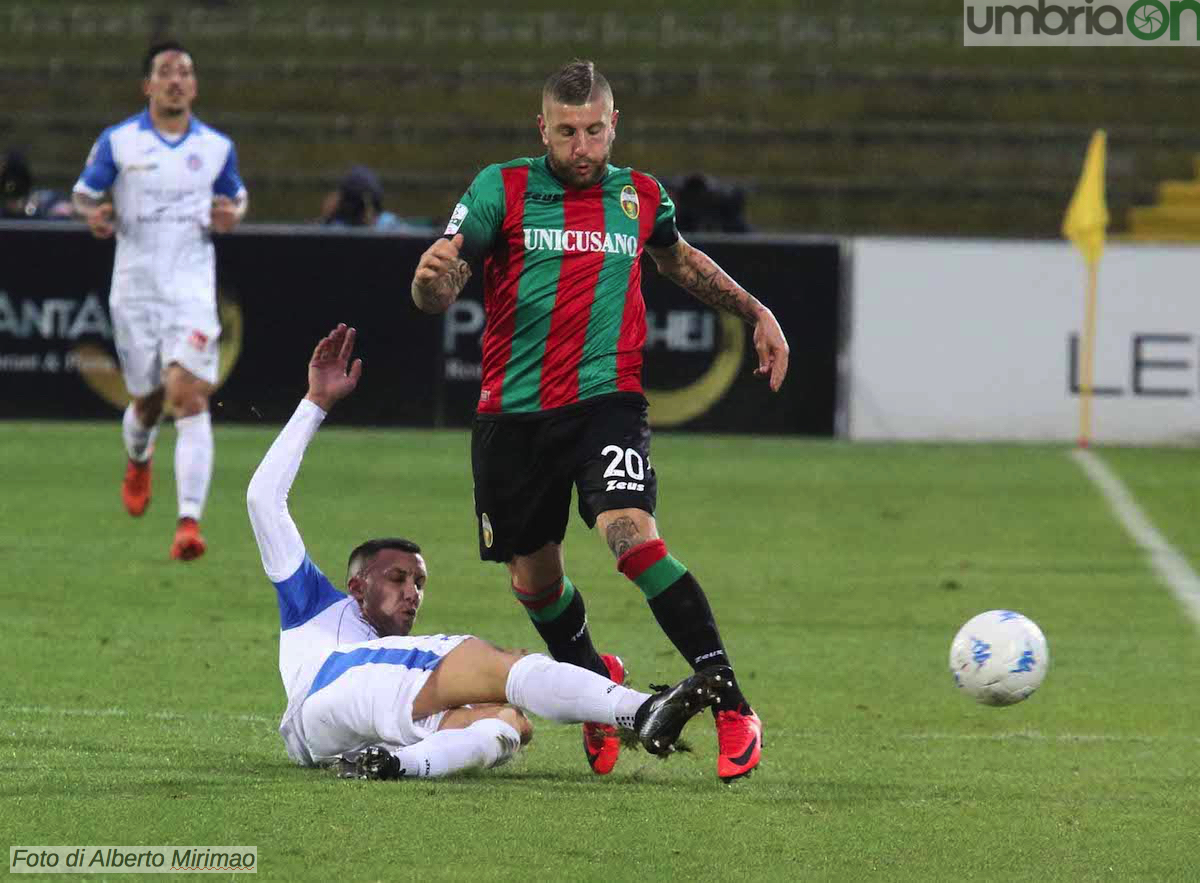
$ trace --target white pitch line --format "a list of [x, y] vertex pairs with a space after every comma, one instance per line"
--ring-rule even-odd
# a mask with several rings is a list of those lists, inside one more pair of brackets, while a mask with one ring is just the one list
[[1112, 510], [1131, 537], [1147, 555], [1153, 568], [1174, 597], [1179, 601], [1193, 622], [1200, 626], [1200, 577], [1182, 554], [1173, 548], [1148, 518], [1126, 487], [1111, 469], [1090, 450], [1074, 449], [1070, 454], [1106, 498]]

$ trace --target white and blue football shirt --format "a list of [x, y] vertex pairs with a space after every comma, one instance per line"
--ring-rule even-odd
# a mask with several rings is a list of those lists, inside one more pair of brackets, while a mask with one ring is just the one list
[[331, 653], [345, 645], [357, 644], [379, 638], [377, 631], [363, 618], [357, 601], [335, 588], [307, 554], [305, 545], [287, 507], [288, 494], [305, 452], [326, 414], [311, 401], [303, 400], [256, 470], [246, 494], [251, 524], [267, 576], [275, 587], [280, 617], [279, 668], [288, 703], [279, 728], [291, 757], [301, 763], [312, 762], [303, 739], [296, 730], [295, 717]]
[[[433, 670], [466, 636], [432, 635], [383, 639], [363, 617], [358, 602], [334, 587], [309, 556], [288, 508], [288, 497], [306, 449], [324, 419], [326, 412], [305, 398], [299, 405], [256, 469], [247, 491], [248, 512], [266, 575], [275, 587], [280, 619], [279, 668], [289, 703], [279, 729], [291, 757], [305, 766], [315, 763], [302, 728], [301, 711], [307, 698], [337, 682], [358, 684], [343, 700], [356, 711], [373, 708], [375, 697], [369, 692], [353, 695], [363, 684], [354, 677], [367, 669], [385, 667], [397, 675], [380, 689], [394, 702], [406, 676], [416, 674], [406, 682], [420, 688], [420, 675]], [[362, 734], [376, 729], [369, 713], [359, 719]], [[345, 729], [345, 719], [336, 726]]]
[[174, 290], [211, 292], [215, 303], [214, 252], [210, 236], [212, 196], [221, 195], [237, 200], [247, 193], [239, 174], [235, 147], [231, 139], [192, 116], [186, 133], [172, 140], [154, 128], [148, 109], [105, 130], [96, 141], [74, 190], [98, 200], [106, 191], [112, 194], [117, 242], [113, 276], [112, 298], [147, 296], [170, 297]]

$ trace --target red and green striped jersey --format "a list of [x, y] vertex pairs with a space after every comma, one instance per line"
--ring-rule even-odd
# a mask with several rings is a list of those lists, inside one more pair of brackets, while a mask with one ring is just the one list
[[453, 213], [445, 235], [464, 234], [464, 257], [484, 256], [484, 303], [486, 315], [479, 414], [537, 413], [614, 392], [641, 393], [642, 348], [646, 337], [645, 307], [641, 291], [641, 257], [644, 245], [670, 246], [678, 239], [674, 206], [661, 184], [650, 175], [610, 165], [600, 183], [581, 191], [565, 187], [551, 172], [544, 156], [488, 166], [475, 179]]

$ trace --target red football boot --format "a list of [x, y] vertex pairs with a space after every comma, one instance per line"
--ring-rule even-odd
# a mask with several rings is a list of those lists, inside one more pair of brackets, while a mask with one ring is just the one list
[[145, 511], [150, 501], [151, 479], [151, 459], [140, 462], [129, 459], [122, 484], [122, 500], [127, 511], [134, 517], [141, 516]]
[[[594, 772], [599, 775], [608, 775], [616, 765], [620, 749], [620, 740], [616, 728], [612, 725], [593, 723], [584, 723], [582, 728], [583, 732], [583, 744], [589, 764]], [[607, 667], [610, 679], [616, 683], [623, 684], [625, 679], [625, 669], [619, 657], [602, 653], [600, 657]]]
[[198, 522], [192, 518], [184, 517], [179, 520], [170, 553], [171, 559], [186, 561], [194, 560], [204, 554], [206, 550], [206, 543], [199, 531]]
[[762, 725], [758, 716], [742, 704], [738, 709], [719, 711], [715, 713], [719, 750], [717, 770], [719, 778], [727, 783], [749, 775], [760, 762], [762, 746]]

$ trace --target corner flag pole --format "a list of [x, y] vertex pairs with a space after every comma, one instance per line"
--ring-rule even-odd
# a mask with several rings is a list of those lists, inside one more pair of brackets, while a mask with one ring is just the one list
[[1080, 359], [1080, 422], [1078, 443], [1080, 447], [1088, 447], [1091, 435], [1091, 418], [1094, 381], [1094, 360], [1098, 271], [1097, 262], [1087, 262], [1087, 285], [1085, 299], [1085, 317]]
[[1079, 446], [1087, 447], [1091, 439], [1092, 406], [1094, 375], [1098, 266], [1103, 250], [1109, 217], [1105, 200], [1105, 176], [1106, 132], [1096, 129], [1089, 143], [1082, 172], [1064, 218], [1061, 231], [1079, 249], [1088, 267], [1084, 325], [1080, 357], [1080, 425]]

